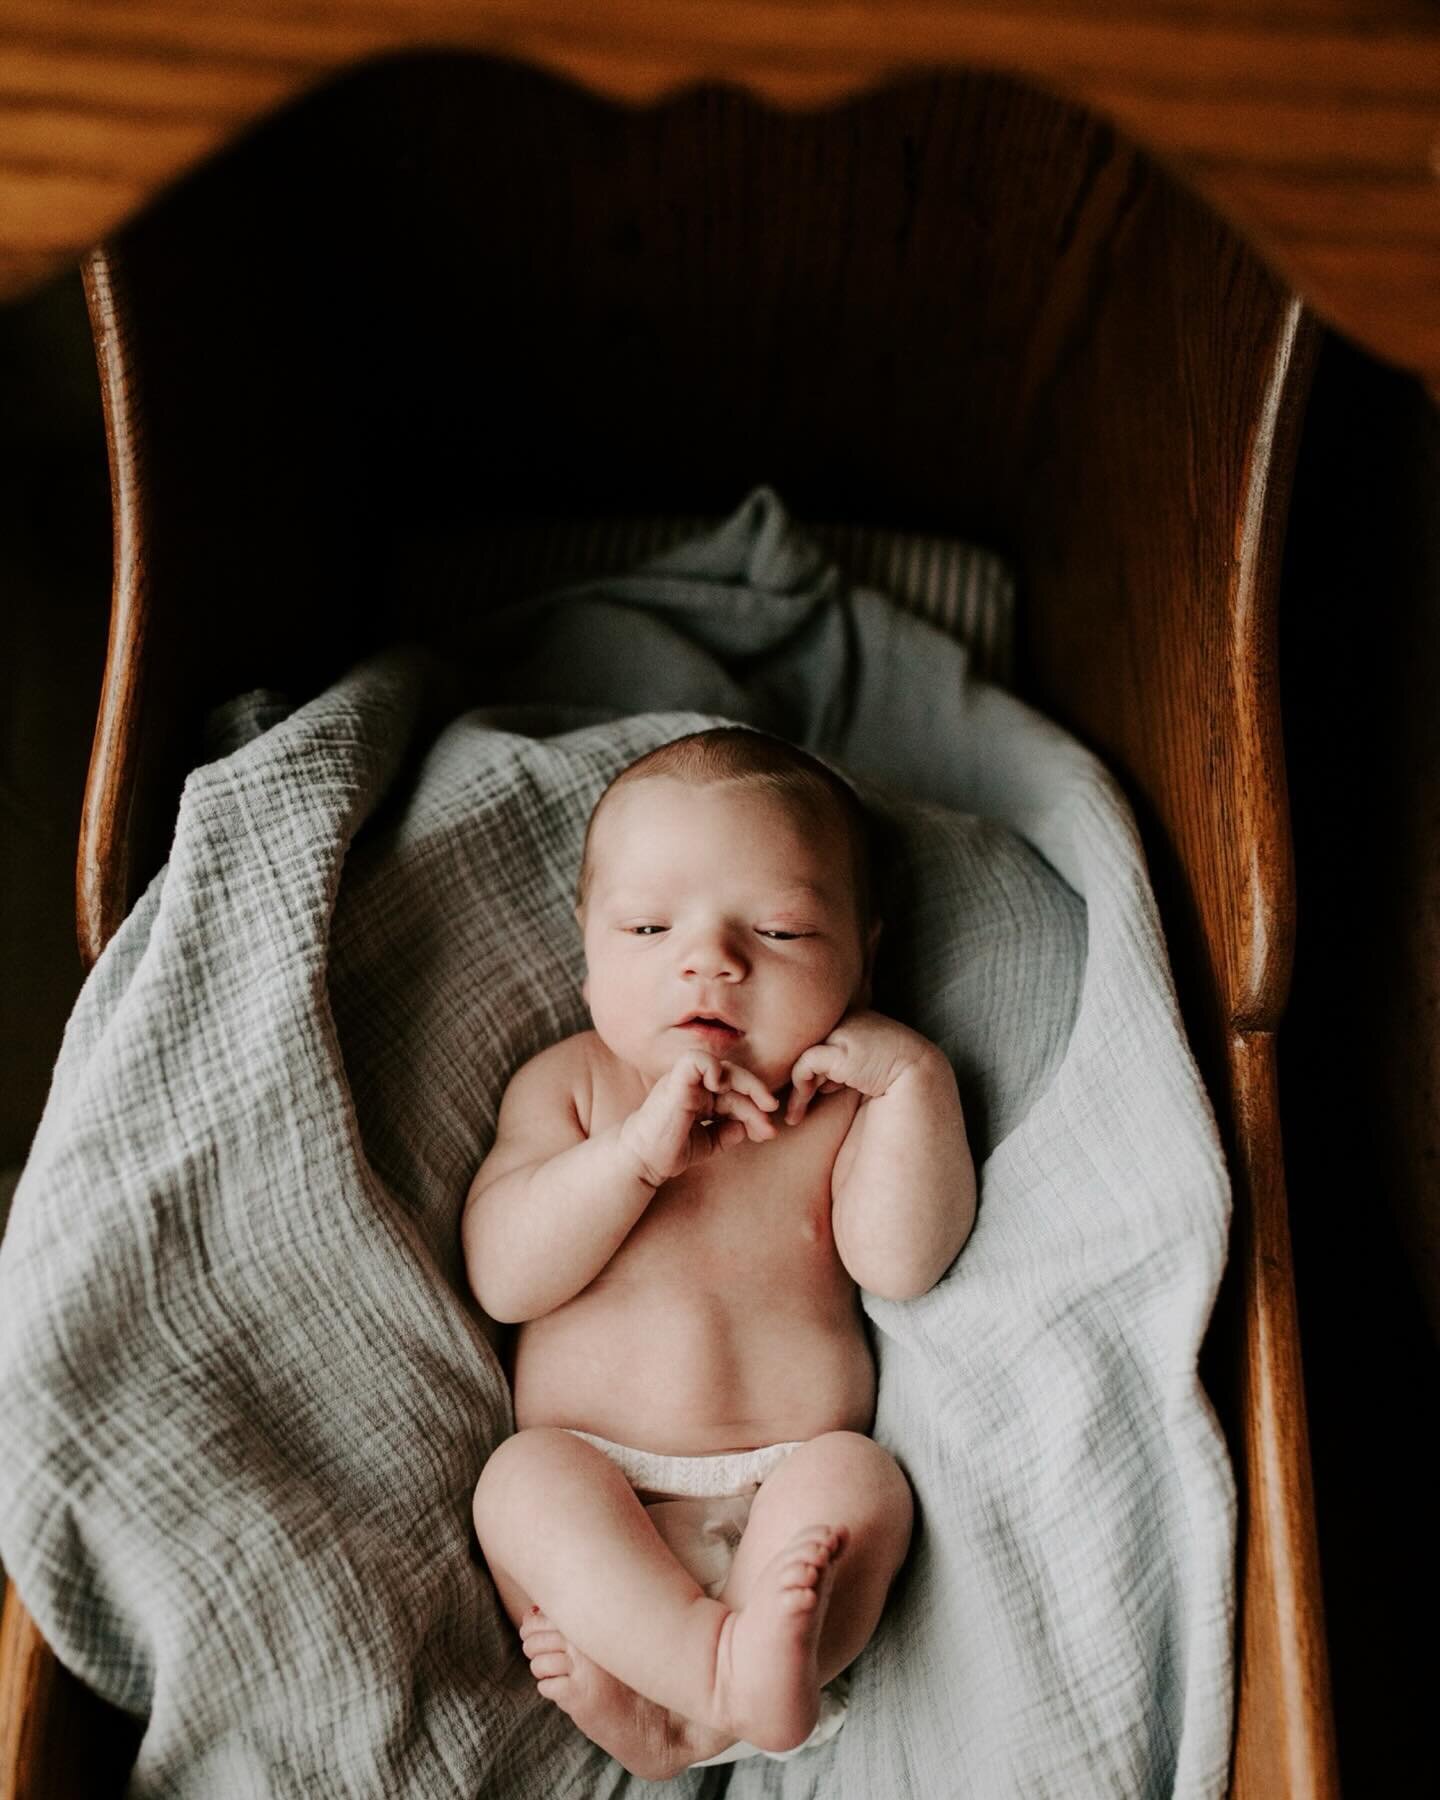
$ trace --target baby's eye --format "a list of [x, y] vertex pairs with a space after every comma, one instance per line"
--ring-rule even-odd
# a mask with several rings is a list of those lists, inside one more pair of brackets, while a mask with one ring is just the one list
[[668, 928], [662, 925], [652, 924], [643, 924], [625, 928], [631, 935], [648, 936], [663, 932]]
[[759, 928], [759, 935], [775, 941], [789, 941], [814, 934], [776, 929]]

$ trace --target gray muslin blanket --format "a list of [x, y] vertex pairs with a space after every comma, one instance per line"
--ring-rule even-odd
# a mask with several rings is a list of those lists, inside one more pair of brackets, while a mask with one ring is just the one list
[[1233, 1493], [1221, 1439], [1197, 1380], [1196, 1358], [1222, 1267], [1229, 1202], [1218, 1141], [1182, 1032], [1134, 827], [1113, 783], [1087, 752], [1011, 697], [970, 677], [963, 648], [841, 579], [762, 489], [722, 527], [625, 577], [510, 608], [492, 626], [493, 660], [458, 710], [453, 673], [408, 650], [379, 656], [295, 711], [260, 697], [230, 711], [230, 747], [186, 783], [171, 858], [96, 966], [73, 1015], [0, 1257], [0, 1554], [61, 1660], [113, 1702], [149, 1719], [131, 1791], [148, 1796], [588, 1797], [641, 1788], [535, 1693], [473, 1543], [468, 1504], [481, 1464], [512, 1425], [494, 1334], [465, 1294], [458, 1213], [515, 1067], [585, 1021], [571, 899], [583, 821], [606, 779], [641, 749], [722, 717], [777, 728], [853, 772], [888, 833], [881, 1003], [941, 1042], [956, 1065], [982, 1167], [978, 1227], [953, 1269], [919, 1301], [864, 1300], [881, 1373], [875, 1434], [906, 1468], [919, 1502], [916, 1545], [874, 1640], [854, 1667], [847, 1724], [823, 1748], [681, 1776], [664, 1792], [848, 1799], [1216, 1796], [1225, 1785], [1230, 1721]]

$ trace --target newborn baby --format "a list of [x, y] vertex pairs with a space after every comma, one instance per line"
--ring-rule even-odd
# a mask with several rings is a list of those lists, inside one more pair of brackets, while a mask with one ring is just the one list
[[696, 1763], [819, 1742], [826, 1686], [868, 1643], [909, 1542], [913, 1502], [901, 1469], [871, 1438], [876, 1380], [856, 1289], [898, 1299], [925, 1294], [957, 1255], [973, 1224], [976, 1185], [954, 1076], [941, 1051], [915, 1032], [866, 1008], [877, 937], [863, 811], [849, 787], [806, 753], [757, 732], [728, 727], [683, 738], [646, 755], [613, 780], [590, 817], [577, 897], [593, 1026], [528, 1061], [505, 1091], [494, 1145], [471, 1184], [462, 1225], [467, 1271], [478, 1301], [494, 1319], [518, 1324], [513, 1375], [517, 1432], [488, 1458], [473, 1498], [479, 1542], [542, 1693], [632, 1772], [656, 1780]]

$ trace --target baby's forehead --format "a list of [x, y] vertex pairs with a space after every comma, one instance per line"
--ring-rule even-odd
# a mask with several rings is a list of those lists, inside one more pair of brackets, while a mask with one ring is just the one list
[[[687, 892], [729, 892], [735, 900], [743, 886], [751, 903], [826, 914], [837, 908], [864, 921], [871, 916], [864, 830], [857, 831], [840, 801], [823, 790], [815, 794], [788, 792], [772, 783], [737, 780], [696, 783], [666, 774], [613, 784], [592, 812], [575, 893], [580, 911], [602, 896], [606, 907], [646, 903], [670, 905]], [[744, 817], [745, 804], [756, 800], [791, 829], [776, 831], [769, 820]], [[714, 801], [739, 800], [742, 810], [727, 817], [723, 804], [710, 816], [695, 806], [696, 795]]]
[[[772, 876], [780, 869], [832, 895], [854, 886], [855, 866], [848, 824], [839, 806], [823, 793], [814, 796], [785, 791], [770, 783], [732, 779], [697, 783], [666, 774], [615, 783], [602, 797], [591, 816], [581, 874], [581, 893], [588, 892], [598, 874], [607, 885], [646, 864], [663, 865], [667, 879], [683, 882], [686, 866], [681, 844], [697, 820], [708, 835], [711, 824], [727, 849], [727, 867]], [[744, 813], [757, 805], [770, 815], [759, 837], [745, 827]]]
[[596, 850], [630, 842], [649, 833], [666, 831], [673, 822], [677, 807], [691, 811], [698, 805], [762, 807], [814, 847], [827, 852], [845, 840], [845, 824], [837, 805], [827, 803], [829, 797], [815, 797], [740, 778], [698, 783], [668, 774], [619, 781], [605, 792], [593, 811], [589, 827], [592, 860]]

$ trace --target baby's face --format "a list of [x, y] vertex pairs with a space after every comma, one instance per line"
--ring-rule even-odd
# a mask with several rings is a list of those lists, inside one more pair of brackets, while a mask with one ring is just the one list
[[592, 831], [590, 877], [582, 924], [588, 971], [585, 993], [597, 1032], [614, 1054], [651, 1082], [664, 1074], [685, 1049], [697, 1046], [754, 1071], [773, 1092], [786, 1082], [796, 1056], [825, 1037], [860, 995], [868, 961], [855, 908], [849, 847], [841, 824], [814, 822], [776, 796], [744, 783], [694, 786], [667, 776], [622, 785], [607, 802]]

